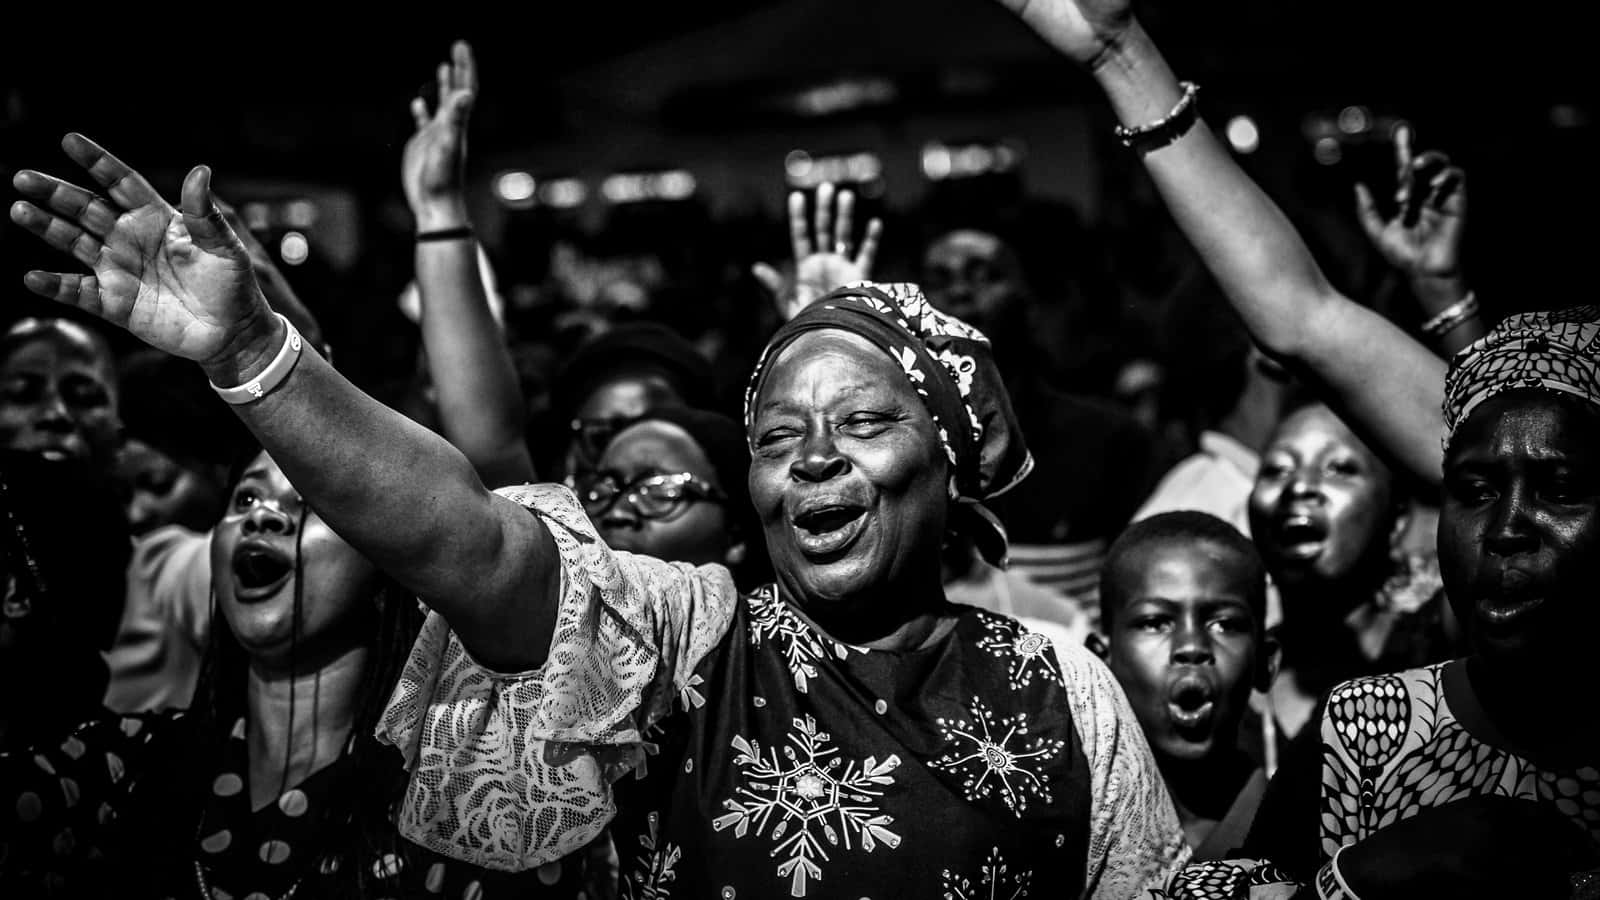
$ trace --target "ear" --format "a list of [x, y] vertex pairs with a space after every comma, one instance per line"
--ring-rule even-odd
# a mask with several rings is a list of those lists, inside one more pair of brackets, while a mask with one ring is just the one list
[[1277, 636], [1277, 628], [1265, 629], [1256, 656], [1256, 670], [1253, 674], [1255, 690], [1265, 693], [1269, 691], [1280, 670], [1282, 661], [1282, 646]]

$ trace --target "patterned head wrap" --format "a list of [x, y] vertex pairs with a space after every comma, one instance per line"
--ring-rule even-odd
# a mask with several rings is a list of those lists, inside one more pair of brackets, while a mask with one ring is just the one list
[[839, 289], [810, 305], [774, 335], [757, 364], [744, 398], [746, 431], [753, 429], [756, 398], [781, 350], [806, 331], [834, 328], [860, 335], [894, 359], [928, 410], [950, 465], [949, 496], [953, 499], [951, 525], [972, 538], [986, 561], [1004, 566], [1007, 546], [1004, 526], [982, 503], [1011, 490], [1034, 466], [994, 360], [989, 340], [975, 328], [932, 307], [915, 284], [861, 284]]
[[1475, 408], [1488, 399], [1509, 390], [1531, 388], [1573, 395], [1600, 407], [1600, 305], [1585, 305], [1552, 312], [1535, 312], [1509, 316], [1489, 333], [1455, 355], [1447, 375], [1443, 408], [1447, 433], [1446, 445]]

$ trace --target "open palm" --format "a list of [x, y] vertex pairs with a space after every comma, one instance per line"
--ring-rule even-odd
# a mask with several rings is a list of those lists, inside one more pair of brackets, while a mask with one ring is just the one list
[[402, 161], [402, 185], [414, 214], [424, 210], [431, 204], [456, 200], [463, 188], [468, 117], [477, 91], [476, 67], [470, 46], [462, 40], [453, 44], [451, 61], [439, 64], [437, 95], [433, 113], [429, 115], [427, 102], [421, 97], [414, 98], [410, 109], [417, 129], [405, 146]]
[[33, 170], [23, 170], [14, 177], [14, 186], [29, 199], [12, 205], [12, 220], [92, 270], [93, 275], [29, 272], [24, 283], [35, 293], [84, 310], [126, 329], [155, 348], [202, 363], [226, 353], [246, 323], [263, 319], [268, 314], [254, 278], [248, 254], [211, 200], [209, 169], [196, 167], [182, 185], [182, 209], [169, 205], [143, 177], [81, 134], [68, 134], [62, 148], [106, 191], [104, 196]]

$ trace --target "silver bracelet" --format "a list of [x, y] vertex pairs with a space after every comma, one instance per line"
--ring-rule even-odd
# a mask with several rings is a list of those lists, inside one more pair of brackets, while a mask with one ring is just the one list
[[1183, 95], [1167, 115], [1150, 123], [1133, 127], [1117, 125], [1113, 134], [1128, 148], [1144, 154], [1168, 145], [1185, 135], [1198, 119], [1196, 104], [1199, 88], [1194, 82], [1184, 81], [1179, 83], [1183, 90]]
[[285, 324], [286, 337], [283, 345], [269, 364], [251, 380], [234, 387], [222, 387], [210, 382], [213, 390], [226, 402], [232, 405], [243, 405], [259, 400], [285, 380], [297, 363], [302, 353], [303, 341], [301, 335], [290, 321], [280, 313], [273, 314]]
[[1479, 312], [1479, 305], [1474, 292], [1469, 291], [1462, 299], [1452, 304], [1426, 321], [1422, 326], [1423, 333], [1435, 338], [1442, 337]]

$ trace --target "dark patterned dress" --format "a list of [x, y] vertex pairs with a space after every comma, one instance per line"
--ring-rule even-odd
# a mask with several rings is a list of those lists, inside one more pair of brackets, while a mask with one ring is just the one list
[[526, 867], [568, 853], [608, 823], [619, 854], [622, 898], [808, 898], [1133, 896], [1145, 885], [1162, 883], [1186, 856], [1176, 818], [1131, 711], [1105, 668], [1082, 648], [1058, 647], [1013, 620], [969, 607], [954, 607], [955, 627], [928, 647], [906, 652], [868, 650], [836, 641], [814, 629], [769, 587], [740, 597], [720, 567], [693, 568], [607, 550], [564, 488], [538, 487], [512, 493], [550, 525], [564, 563], [562, 610], [549, 663], [536, 672], [499, 676], [474, 664], [440, 619], [429, 617], [384, 729], [413, 759], [412, 782], [400, 820], [404, 834], [438, 851], [507, 868]]
[[202, 734], [198, 717], [180, 712], [103, 717], [80, 727], [61, 743], [0, 757], [0, 895], [7, 898], [62, 897], [202, 898], [206, 900], [269, 900], [352, 896], [357, 882], [350, 867], [364, 867], [364, 889], [374, 897], [413, 898], [576, 897], [582, 872], [559, 861], [520, 876], [486, 871], [427, 852], [391, 834], [383, 846], [366, 847], [343, 809], [376, 773], [358, 771], [349, 752], [256, 811], [250, 801], [245, 721], [239, 720], [221, 745]]

